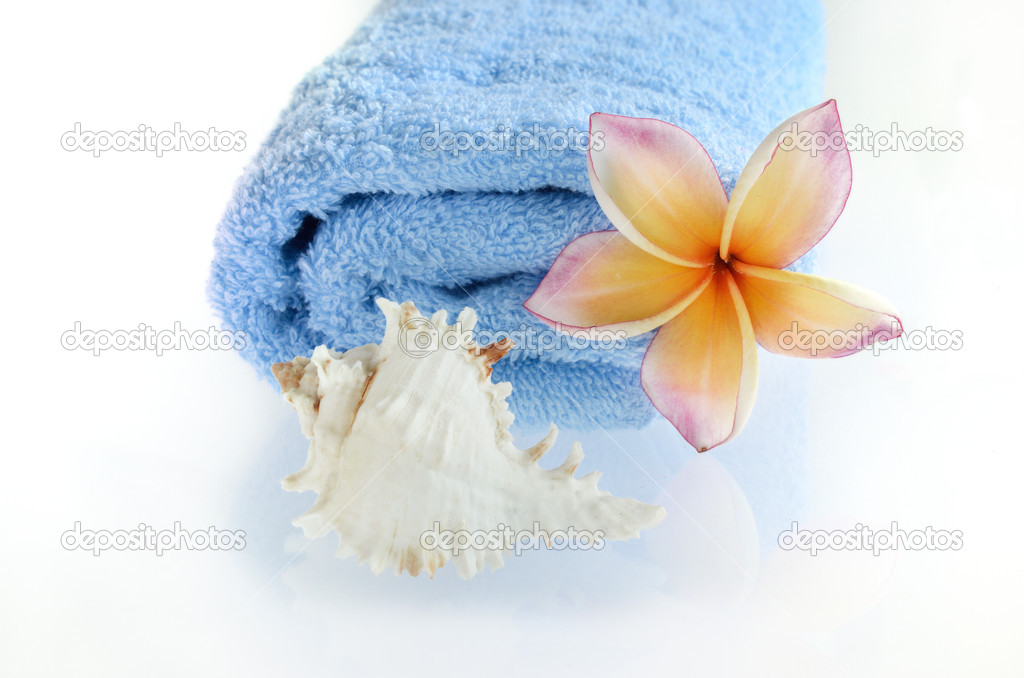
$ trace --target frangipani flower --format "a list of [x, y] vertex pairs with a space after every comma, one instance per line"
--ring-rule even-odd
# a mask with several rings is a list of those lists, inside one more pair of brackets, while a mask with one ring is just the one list
[[[662, 121], [595, 113], [590, 118], [591, 135], [603, 134], [603, 147], [588, 153], [589, 176], [597, 200], [617, 230], [586, 234], [572, 242], [562, 251], [525, 307], [539, 318], [575, 334], [593, 336], [599, 331], [623, 331], [631, 337], [661, 327], [645, 355], [641, 372], [642, 386], [655, 406], [699, 452], [731, 440], [743, 427], [754, 404], [758, 374], [756, 343], [772, 352], [803, 357], [838, 357], [856, 352], [876, 339], [897, 337], [903, 329], [893, 304], [870, 290], [836, 280], [783, 270], [812, 248], [832, 227], [846, 204], [853, 174], [845, 142], [817, 153], [780, 149], [778, 139], [789, 129], [843, 139], [834, 99], [787, 119], [758, 146], [727, 198], [714, 164], [701, 144], [686, 131]], [[858, 336], [858, 341], [825, 346], [781, 339], [799, 333]]]

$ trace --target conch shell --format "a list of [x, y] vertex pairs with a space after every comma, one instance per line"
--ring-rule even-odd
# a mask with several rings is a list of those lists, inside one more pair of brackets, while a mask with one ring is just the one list
[[272, 366], [284, 396], [298, 412], [303, 432], [311, 441], [306, 467], [282, 480], [285, 490], [318, 492], [314, 507], [293, 522], [311, 538], [334, 530], [339, 536], [338, 557], [355, 554], [378, 574], [387, 567], [417, 575], [424, 570], [431, 574], [452, 559], [460, 576], [468, 580], [489, 563], [492, 570], [501, 567], [509, 542], [492, 541], [487, 547], [443, 548], [436, 539], [437, 532], [536, 533], [538, 525], [546, 535], [571, 529], [603, 540], [627, 540], [664, 519], [664, 509], [597, 490], [597, 471], [578, 479], [572, 476], [583, 455], [578, 442], [560, 467], [545, 471], [536, 462], [554, 443], [558, 429], [552, 424], [549, 435], [525, 451], [514, 446], [509, 429], [513, 419], [506, 402], [512, 386], [490, 381], [491, 366], [513, 346], [509, 340], [478, 347], [470, 336], [477, 317], [472, 308], [463, 309], [455, 325], [448, 326], [444, 310], [427, 319], [409, 301], [401, 305], [379, 298], [387, 323], [381, 346], [370, 344], [340, 353], [318, 346], [310, 359], [302, 357]]

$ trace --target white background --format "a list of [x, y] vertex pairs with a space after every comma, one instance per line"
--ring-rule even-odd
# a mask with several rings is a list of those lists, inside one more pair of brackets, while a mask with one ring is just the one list
[[[215, 321], [204, 297], [213, 233], [235, 182], [303, 74], [337, 47], [369, 9], [360, 2], [177, 3], [172, 7], [107, 2], [9, 10], [0, 32], [3, 61], [4, 313], [5, 439], [0, 508], [0, 673], [7, 675], [366, 675], [541, 672], [654, 675], [1007, 675], [1024, 673], [1021, 565], [1020, 322], [1021, 180], [1019, 129], [1022, 13], [1016, 5], [829, 0], [827, 96], [837, 98], [845, 127], [962, 130], [965, 148], [958, 152], [854, 152], [854, 192], [838, 225], [820, 246], [819, 272], [881, 290], [901, 308], [907, 329], [961, 330], [961, 351], [894, 351], [796, 367], [811, 374], [807, 494], [801, 525], [960, 529], [965, 537], [961, 551], [808, 554], [757, 547], [745, 493], [716, 460], [729, 446], [698, 457], [661, 423], [640, 434], [612, 432], [615, 442], [587, 459], [608, 459], [618, 445], [640, 447], [639, 461], [663, 455], [681, 474], [653, 472], [671, 517], [643, 540], [594, 553], [531, 552], [467, 583], [443, 569], [435, 580], [374, 576], [354, 562], [333, 559], [333, 537], [310, 543], [290, 523], [313, 499], [280, 490], [278, 478], [301, 467], [306, 449], [292, 409], [236, 355], [216, 351], [90, 355], [60, 349], [59, 338], [79, 320], [87, 328], [206, 328]], [[87, 129], [182, 128], [243, 130], [250, 144], [241, 153], [68, 153], [58, 141], [78, 121]], [[87, 528], [113, 530], [137, 526], [245, 529], [248, 546], [242, 552], [68, 552], [59, 537], [77, 521]], [[773, 379], [790, 368], [761, 356]]]

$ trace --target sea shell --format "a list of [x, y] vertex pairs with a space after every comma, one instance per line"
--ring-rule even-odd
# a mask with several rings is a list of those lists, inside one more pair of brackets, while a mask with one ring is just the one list
[[[543, 532], [544, 537], [572, 529], [603, 541], [629, 539], [664, 519], [664, 509], [597, 490], [598, 472], [577, 479], [573, 475], [583, 455], [577, 442], [561, 467], [545, 471], [536, 462], [555, 442], [557, 427], [536, 445], [523, 451], [514, 445], [509, 429], [513, 419], [506, 402], [512, 386], [490, 381], [491, 366], [513, 346], [508, 340], [480, 347], [471, 340], [477, 314], [467, 307], [450, 327], [444, 310], [427, 319], [409, 301], [401, 305], [379, 298], [387, 323], [381, 346], [370, 344], [339, 353], [320, 345], [309, 359], [302, 357], [272, 367], [286, 399], [297, 409], [303, 433], [311, 440], [306, 467], [283, 480], [285, 490], [318, 492], [314, 507], [295, 521], [311, 539], [333, 530], [339, 535], [338, 557], [356, 555], [377, 573], [388, 567], [416, 575], [425, 570], [431, 574], [452, 559], [459, 575], [467, 580], [489, 564], [492, 570], [501, 567], [510, 542], [494, 540], [493, 536]], [[487, 533], [493, 541], [460, 549], [435, 539], [445, 530], [449, 534]]]

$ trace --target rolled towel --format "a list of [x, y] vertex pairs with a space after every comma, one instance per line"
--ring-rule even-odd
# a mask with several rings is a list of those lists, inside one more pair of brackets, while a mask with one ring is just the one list
[[778, 122], [820, 100], [823, 69], [822, 19], [817, 0], [545, 0], [536, 2], [457, 0], [385, 0], [347, 43], [303, 80], [277, 125], [242, 178], [219, 226], [209, 294], [226, 327], [247, 333], [243, 356], [269, 377], [270, 364], [309, 353], [319, 343], [342, 349], [379, 340], [384, 328], [373, 301], [379, 296], [412, 301], [426, 311], [477, 308], [480, 331], [511, 335], [519, 347], [495, 368], [496, 378], [514, 382], [510, 408], [522, 424], [555, 421], [574, 428], [639, 426], [654, 415], [640, 387], [639, 366], [651, 335], [588, 346], [556, 335], [522, 307], [562, 248], [580, 234], [612, 228], [592, 196], [585, 164], [588, 117], [595, 111], [666, 120], [687, 129], [706, 146], [729, 191], [754, 148]]

